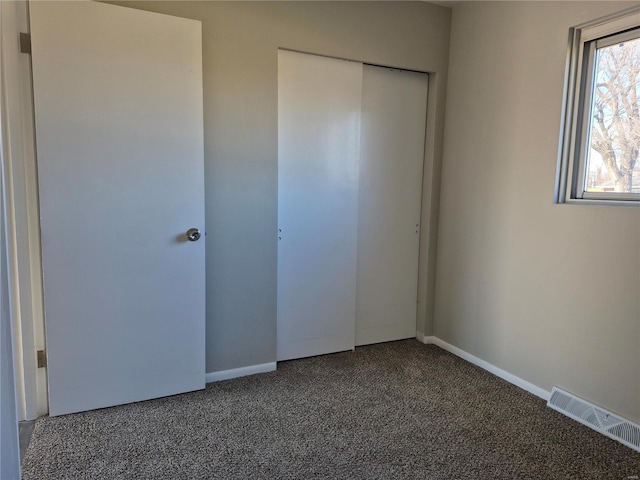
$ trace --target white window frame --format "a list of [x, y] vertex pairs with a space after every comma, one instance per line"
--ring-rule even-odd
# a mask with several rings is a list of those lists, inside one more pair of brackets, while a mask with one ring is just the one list
[[640, 28], [640, 7], [634, 7], [620, 12], [570, 29], [567, 62], [565, 73], [565, 84], [555, 193], [554, 202], [605, 205], [640, 206], [640, 194], [608, 192], [585, 192], [584, 188], [590, 123], [595, 54], [597, 49], [630, 38], [634, 38], [640, 33], [640, 29], [629, 35], [628, 31]]

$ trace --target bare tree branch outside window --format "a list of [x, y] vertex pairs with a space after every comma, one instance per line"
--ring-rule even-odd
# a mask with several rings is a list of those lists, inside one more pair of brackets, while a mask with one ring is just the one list
[[587, 183], [587, 191], [609, 191], [631, 193], [640, 193], [640, 37], [633, 40], [599, 49], [597, 52], [594, 91], [591, 114], [590, 150]]

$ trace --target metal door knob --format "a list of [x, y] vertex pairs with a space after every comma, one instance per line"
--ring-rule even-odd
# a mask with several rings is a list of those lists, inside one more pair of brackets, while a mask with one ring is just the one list
[[200, 239], [201, 235], [200, 231], [196, 228], [190, 228], [186, 233], [187, 239], [190, 241], [196, 241]]

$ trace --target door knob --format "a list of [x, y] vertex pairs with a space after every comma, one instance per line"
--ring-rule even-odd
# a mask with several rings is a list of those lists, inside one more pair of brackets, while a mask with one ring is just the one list
[[201, 235], [200, 231], [196, 228], [191, 228], [186, 232], [186, 236], [189, 241], [198, 241], [201, 236]]

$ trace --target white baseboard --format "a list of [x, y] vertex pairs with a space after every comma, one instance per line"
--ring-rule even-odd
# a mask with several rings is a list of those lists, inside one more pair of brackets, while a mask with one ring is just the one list
[[[487, 362], [477, 357], [434, 336], [428, 336], [419, 332], [415, 337], [424, 344], [433, 344], [515, 385], [547, 401], [550, 399], [550, 392]], [[206, 383], [210, 383], [230, 379], [267, 372], [275, 371], [277, 364], [275, 362], [261, 364], [221, 371], [207, 373], [205, 377]]]
[[206, 383], [210, 383], [225, 380], [267, 372], [275, 371], [277, 366], [276, 362], [271, 362], [269, 363], [260, 364], [244, 367], [221, 371], [206, 373], [205, 378]]
[[421, 342], [425, 344], [433, 344], [436, 337], [432, 336], [428, 336], [418, 332], [416, 338]]
[[434, 336], [418, 335], [418, 340], [425, 344], [433, 344], [475, 365], [541, 398], [548, 402], [550, 396], [550, 392], [485, 361], [477, 357]]

